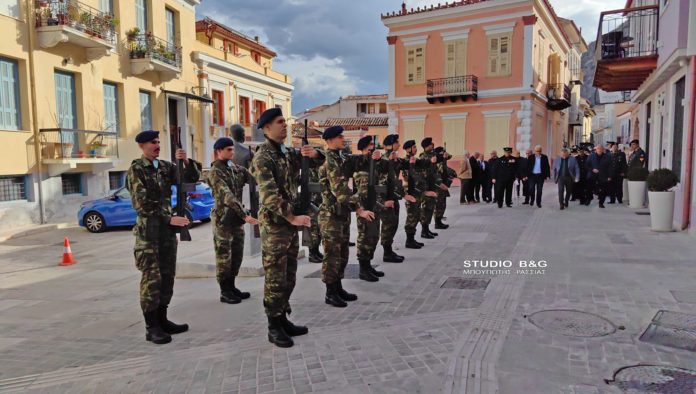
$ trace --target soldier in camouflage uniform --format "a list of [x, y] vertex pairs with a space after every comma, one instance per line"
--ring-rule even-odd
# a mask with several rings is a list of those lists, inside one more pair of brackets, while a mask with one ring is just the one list
[[[387, 171], [380, 176], [380, 185], [387, 185], [391, 175], [393, 184], [393, 193], [391, 196], [385, 193], [383, 197], [385, 204], [385, 209], [380, 213], [381, 225], [381, 229], [380, 238], [382, 247], [384, 251], [383, 262], [400, 263], [404, 261], [404, 257], [395, 253], [392, 246], [395, 235], [398, 229], [399, 215], [400, 206], [399, 199], [402, 195], [407, 202], [415, 202], [415, 198], [405, 193], [403, 186], [398, 178], [398, 174], [402, 170], [403, 160], [395, 157], [400, 148], [397, 134], [391, 134], [384, 137], [383, 144], [385, 151], [381, 161], [387, 161]], [[392, 201], [392, 207], [389, 207], [388, 201]], [[392, 173], [390, 175], [389, 168], [390, 164]]]
[[422, 140], [421, 145], [424, 150], [419, 157], [422, 159], [430, 160], [431, 164], [422, 172], [422, 176], [426, 179], [427, 188], [422, 200], [420, 224], [421, 222], [421, 238], [432, 239], [439, 234], [430, 231], [429, 226], [432, 220], [437, 200], [437, 190], [449, 190], [442, 182], [436, 168], [437, 158], [433, 152], [434, 146], [431, 137], [427, 137]]
[[[439, 147], [434, 150], [434, 152], [438, 160], [436, 167], [437, 172], [440, 176], [443, 185], [448, 186], [450, 179], [456, 177], [456, 172], [445, 164], [445, 160], [451, 159], [452, 157], [443, 147]], [[450, 227], [443, 222], [446, 206], [447, 199], [450, 195], [449, 190], [445, 190], [442, 188], [438, 188], [434, 215], [435, 219], [435, 229], [446, 229]], [[443, 179], [443, 173], [447, 177]]]
[[[427, 185], [422, 174], [424, 170], [428, 169], [430, 165], [428, 160], [416, 159], [417, 148], [414, 140], [409, 140], [404, 143], [404, 149], [407, 154], [401, 165], [402, 172], [402, 176], [405, 181], [404, 187], [410, 195], [414, 197], [414, 202], [406, 201], [407, 217], [405, 225], [405, 230], [407, 237], [406, 248], [417, 249], [423, 248], [424, 244], [416, 241], [415, 238], [416, 229], [421, 217], [421, 209], [422, 201]], [[413, 166], [413, 172], [412, 177], [409, 177], [410, 167]], [[436, 195], [432, 193], [433, 198]], [[408, 183], [413, 181], [413, 184]]]
[[208, 176], [208, 181], [215, 199], [215, 205], [211, 213], [216, 259], [217, 279], [221, 290], [220, 301], [224, 303], [237, 304], [251, 296], [248, 292], [243, 292], [236, 287], [235, 280], [241, 267], [244, 250], [244, 240], [245, 232], [242, 224], [258, 225], [257, 219], [251, 216], [242, 203], [242, 194], [244, 185], [249, 181], [251, 174], [247, 169], [233, 162], [235, 151], [233, 140], [225, 137], [217, 140], [214, 145], [214, 149], [217, 159], [211, 165], [211, 169]]
[[[346, 159], [340, 150], [344, 147], [343, 127], [337, 126], [326, 128], [322, 136], [326, 143], [326, 160], [320, 169], [320, 181], [322, 196], [322, 202], [319, 214], [319, 219], [324, 250], [324, 257], [322, 269], [322, 280], [326, 285], [325, 303], [337, 307], [347, 307], [346, 301], [352, 301], [357, 299], [356, 295], [343, 290], [341, 281], [349, 258], [349, 246], [351, 211], [355, 210], [358, 217], [371, 221], [374, 217], [374, 213], [363, 208], [363, 203], [358, 194], [354, 194], [348, 184], [347, 171], [344, 167]], [[366, 268], [361, 261], [361, 274], [366, 273]], [[353, 163], [348, 163], [349, 168], [360, 168]]]
[[[136, 211], [137, 217], [133, 232], [136, 238], [134, 252], [136, 266], [142, 273], [140, 288], [140, 302], [146, 324], [146, 340], [159, 344], [171, 342], [171, 335], [188, 331], [188, 324], [177, 325], [167, 319], [167, 309], [172, 297], [176, 266], [177, 239], [174, 228], [188, 226], [189, 220], [185, 217], [174, 216], [171, 204], [172, 185], [177, 183], [177, 166], [169, 162], [158, 159], [160, 151], [159, 131], [145, 131], [137, 134], [136, 141], [143, 153], [141, 158], [133, 161], [128, 171], [126, 186], [131, 195], [133, 207]], [[183, 176], [186, 182], [196, 182], [200, 175], [200, 166], [192, 160], [186, 158], [186, 152], [179, 148], [175, 154], [176, 158], [184, 161], [185, 169]]]
[[311, 217], [304, 215], [295, 215], [293, 207], [297, 199], [301, 161], [301, 155], [314, 158], [314, 166], [321, 162], [321, 156], [311, 146], [303, 146], [300, 152], [286, 148], [283, 142], [287, 137], [287, 125], [280, 109], [272, 107], [261, 115], [258, 122], [258, 128], [263, 130], [266, 141], [260, 145], [252, 161], [252, 172], [256, 180], [260, 203], [259, 218], [262, 240], [262, 258], [265, 272], [264, 293], [264, 305], [268, 320], [268, 340], [280, 347], [290, 347], [294, 345], [291, 336], [308, 334], [308, 328], [301, 326], [297, 326], [288, 320], [287, 316], [291, 311], [289, 300], [295, 285], [299, 247], [298, 226], [310, 227]]
[[[311, 218], [311, 242], [309, 246], [309, 254], [308, 258], [311, 263], [322, 263], [324, 256], [320, 251], [319, 248], [321, 244], [321, 234], [318, 219], [318, 210], [310, 210], [309, 215]], [[310, 168], [310, 183], [319, 183], [319, 173], [318, 168]], [[312, 193], [312, 203], [317, 207], [321, 206], [321, 193]]]

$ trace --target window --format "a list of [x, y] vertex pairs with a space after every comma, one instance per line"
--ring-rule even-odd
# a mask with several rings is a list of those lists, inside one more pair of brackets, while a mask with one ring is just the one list
[[214, 102], [213, 109], [213, 125], [224, 126], [225, 124], [224, 113], [225, 115], [224, 106], [224, 94], [222, 91], [214, 90], [212, 92], [212, 97]]
[[239, 123], [245, 126], [249, 126], [251, 122], [250, 121], [250, 111], [249, 98], [239, 96]]
[[488, 37], [488, 43], [489, 47], [488, 56], [488, 76], [506, 76], [510, 75], [511, 47], [510, 48], [511, 37], [511, 33], [504, 33], [506, 34], [493, 35]]
[[61, 174], [62, 188], [62, 194], [67, 195], [82, 194], [82, 173], [72, 173], [70, 174]]
[[368, 103], [368, 113], [371, 114], [375, 114], [376, 108], [374, 103], [370, 103], [369, 105]]
[[460, 39], [445, 42], [446, 50], [445, 73], [445, 77], [449, 78], [450, 77], [462, 76], [466, 75], [466, 59], [467, 43], [466, 39]]
[[443, 139], [447, 146], [449, 152], [454, 156], [461, 155], [465, 147], [465, 132], [466, 118], [462, 117], [457, 117], [459, 118], [443, 119]]
[[382, 114], [386, 114], [387, 112], [387, 104], [385, 103], [380, 103], [379, 106], [379, 113]]
[[99, 5], [100, 3], [100, 9], [102, 12], [109, 13], [113, 13], [113, 0], [100, 0]]
[[27, 199], [26, 188], [26, 176], [0, 176], [0, 201], [6, 201], [25, 200]]
[[261, 115], [266, 109], [266, 103], [260, 100], [254, 100], [254, 104], [255, 116], [254, 122], [256, 123]]
[[11, 130], [18, 130], [21, 126], [20, 115], [18, 78], [17, 73], [18, 71], [17, 62], [0, 57], [0, 129]]
[[424, 134], [424, 128], [425, 120], [404, 120], [404, 141], [413, 140], [418, 141], [422, 141]]
[[114, 133], [118, 133], [119, 129], [118, 106], [118, 99], [117, 94], [118, 92], [117, 85], [105, 82], [103, 85], [104, 97], [104, 115], [105, 115], [103, 127], [104, 131], [108, 131]]
[[19, 19], [21, 15], [20, 8], [20, 0], [0, 0], [0, 14], [9, 16], [14, 18]]
[[149, 28], [148, 25], [148, 19], [147, 0], [135, 0], [136, 21], [136, 25], [140, 30], [141, 34], [147, 32]]
[[165, 8], [166, 24], [166, 35], [167, 33], [166, 39], [170, 46], [174, 46], [176, 39], [176, 33], [175, 18], [174, 11], [168, 8]]
[[73, 73], [55, 72], [55, 84], [57, 115], [58, 125], [60, 128], [71, 129], [76, 129], [77, 125], [75, 87], [75, 79]]
[[252, 51], [251, 52], [251, 56], [253, 59], [257, 64], [261, 64], [261, 56], [258, 52]]
[[126, 174], [126, 172], [124, 171], [116, 171], [114, 172], [109, 172], [109, 189], [112, 190], [118, 189], [124, 186], [125, 182], [124, 182]]
[[141, 127], [141, 131], [150, 130], [152, 129], [152, 121], [151, 96], [149, 92], [141, 91], [139, 92], [140, 100], [140, 109]]
[[419, 46], [406, 47], [406, 58], [407, 64], [406, 71], [407, 69], [406, 82], [408, 84], [421, 84], [425, 82], [425, 72], [424, 68], [425, 64], [424, 57], [424, 46]]

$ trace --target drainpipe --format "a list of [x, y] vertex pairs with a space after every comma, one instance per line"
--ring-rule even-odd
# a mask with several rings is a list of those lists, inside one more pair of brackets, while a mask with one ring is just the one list
[[42, 170], [42, 162], [40, 142], [36, 86], [34, 64], [34, 38], [32, 29], [33, 23], [32, 15], [34, 15], [32, 7], [33, 1], [26, 1], [26, 21], [28, 42], [29, 72], [31, 98], [32, 118], [32, 123], [34, 138], [34, 148], [36, 159], [38, 182], [38, 199], [40, 218], [40, 224], [45, 224], [45, 207], [43, 203]]
[[683, 206], [682, 230], [686, 230], [689, 226], [690, 222], [692, 191], [692, 181], [694, 153], [694, 135], [696, 132], [696, 55], [692, 55], [690, 61], [690, 68], [691, 92], [689, 100], [689, 118], [687, 144], [687, 155], [684, 185], [685, 192]]

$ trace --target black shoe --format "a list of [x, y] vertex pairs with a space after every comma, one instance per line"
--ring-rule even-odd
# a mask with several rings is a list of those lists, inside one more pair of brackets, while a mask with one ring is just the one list
[[236, 278], [236, 277], [232, 276], [229, 283], [230, 288], [230, 292], [232, 293], [242, 300], [250, 298], [250, 293], [246, 292], [242, 292], [240, 289], [236, 288], [235, 282]]
[[523, 205], [527, 205], [530, 203], [527, 201], [525, 201], [521, 204]]
[[319, 248], [310, 248], [309, 250], [309, 254], [308, 259], [310, 263], [322, 263], [323, 259], [318, 249]]
[[403, 262], [405, 258], [402, 256], [396, 254], [393, 250], [391, 246], [383, 246], [384, 252], [383, 258], [383, 262], [398, 263], [399, 263]]
[[437, 219], [436, 217], [435, 222], [435, 229], [448, 229], [449, 227], [449, 225], [442, 222], [442, 219]]
[[289, 336], [297, 336], [306, 335], [309, 331], [307, 327], [293, 324], [292, 322], [287, 319], [287, 314], [283, 314], [282, 319], [282, 323], [281, 321], [283, 331]]
[[615, 204], [615, 200], [613, 199], [609, 201], [608, 204]]
[[542, 205], [541, 204], [537, 204], [538, 209], [539, 208], [542, 208]]
[[237, 304], [241, 303], [242, 299], [232, 292], [230, 291], [223, 291], [225, 292], [221, 292], [220, 298], [220, 302], [224, 303], [233, 304]]
[[356, 294], [350, 293], [343, 289], [342, 284], [342, 280], [337, 281], [337, 292], [340, 298], [345, 301], [349, 302], [356, 301], [358, 298]]
[[338, 293], [337, 288], [337, 284], [335, 283], [331, 284], [327, 283], [326, 288], [325, 303], [337, 307], [342, 308], [347, 307], [347, 303], [342, 299]]
[[560, 210], [564, 210], [565, 209], [565, 205], [561, 204], [560, 206]]
[[624, 204], [623, 203], [622, 199], [618, 199], [618, 203], [620, 204]]
[[168, 320], [167, 315], [167, 306], [160, 305], [157, 311], [157, 317], [163, 331], [168, 334], [179, 334], [185, 332], [189, 330], [188, 324], [177, 324]]
[[[368, 260], [360, 260], [359, 262], [360, 268], [359, 275], [359, 279], [370, 282], [376, 282], [380, 279], [372, 273], [370, 269], [370, 261]], [[340, 292], [339, 295], [340, 297]]]
[[370, 264], [369, 268], [371, 273], [375, 276], [379, 278], [384, 277], [385, 275], [385, 273], [381, 271], [377, 270]]
[[156, 344], [165, 344], [171, 342], [172, 339], [170, 334], [166, 333], [161, 327], [157, 317], [157, 310], [146, 312], [143, 313], [146, 325], [146, 340], [152, 342]]
[[294, 345], [292, 338], [287, 334], [283, 328], [283, 324], [284, 316], [276, 317], [272, 317], [268, 316], [268, 338], [269, 342], [274, 344], [279, 347], [284, 348], [288, 348]]
[[506, 204], [507, 207], [510, 208], [514, 205], [511, 204]]
[[405, 245], [406, 248], [411, 249], [421, 249], [424, 245], [420, 243], [415, 241], [415, 236], [413, 235], [407, 235], [407, 239]]
[[420, 237], [426, 239], [434, 239], [435, 237], [435, 236], [431, 234], [424, 229], [423, 229]]

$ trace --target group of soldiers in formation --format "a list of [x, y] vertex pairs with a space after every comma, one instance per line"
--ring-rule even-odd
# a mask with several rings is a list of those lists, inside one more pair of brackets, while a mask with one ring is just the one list
[[[363, 137], [358, 143], [359, 154], [344, 154], [343, 127], [329, 127], [321, 134], [326, 146], [323, 151], [307, 145], [295, 149], [284, 145], [287, 135], [287, 125], [280, 108], [266, 110], [260, 117], [257, 125], [267, 139], [255, 152], [249, 169], [234, 163], [234, 140], [220, 137], [214, 144], [215, 158], [207, 178], [216, 202], [211, 213], [221, 303], [237, 304], [251, 295], [236, 288], [235, 281], [242, 263], [245, 223], [259, 227], [262, 241], [262, 259], [265, 272], [263, 303], [268, 320], [268, 340], [279, 347], [293, 347], [292, 337], [307, 334], [309, 328], [292, 323], [288, 318], [291, 312], [290, 298], [296, 283], [297, 259], [300, 245], [298, 227], [309, 234], [310, 261], [322, 263], [322, 281], [326, 284], [325, 303], [335, 307], [344, 307], [358, 297], [343, 288], [342, 281], [349, 258], [351, 213], [355, 213], [358, 223], [357, 252], [360, 279], [376, 283], [385, 274], [371, 265], [377, 246], [381, 241], [384, 262], [401, 263], [405, 258], [395, 253], [392, 244], [398, 228], [400, 200], [406, 200], [406, 248], [419, 249], [425, 246], [416, 240], [417, 224], [421, 224], [421, 238], [432, 239], [438, 235], [429, 229], [434, 216], [435, 229], [448, 229], [443, 221], [451, 181], [457, 174], [446, 165], [451, 157], [442, 146], [436, 149], [430, 137], [421, 141], [422, 153], [418, 155], [416, 142], [412, 140], [404, 142], [405, 158], [399, 158], [400, 142], [397, 134], [385, 136], [379, 151], [374, 137]], [[146, 340], [158, 344], [170, 343], [171, 335], [188, 331], [189, 325], [174, 323], [168, 319], [167, 308], [172, 298], [176, 264], [177, 230], [190, 225], [186, 216], [174, 215], [171, 200], [172, 184], [199, 181], [202, 164], [187, 158], [185, 150], [177, 149], [175, 155], [179, 165], [158, 159], [160, 151], [159, 132], [143, 131], [135, 139], [144, 155], [132, 163], [127, 176], [127, 183], [137, 215], [134, 254], [137, 268], [141, 271], [140, 301], [146, 325]], [[307, 210], [300, 188], [301, 170], [308, 169], [310, 181], [319, 184], [310, 200], [319, 206], [318, 211]], [[258, 218], [243, 206], [242, 193], [245, 184], [253, 185], [258, 191]], [[319, 242], [323, 247], [323, 255], [319, 250]]]

